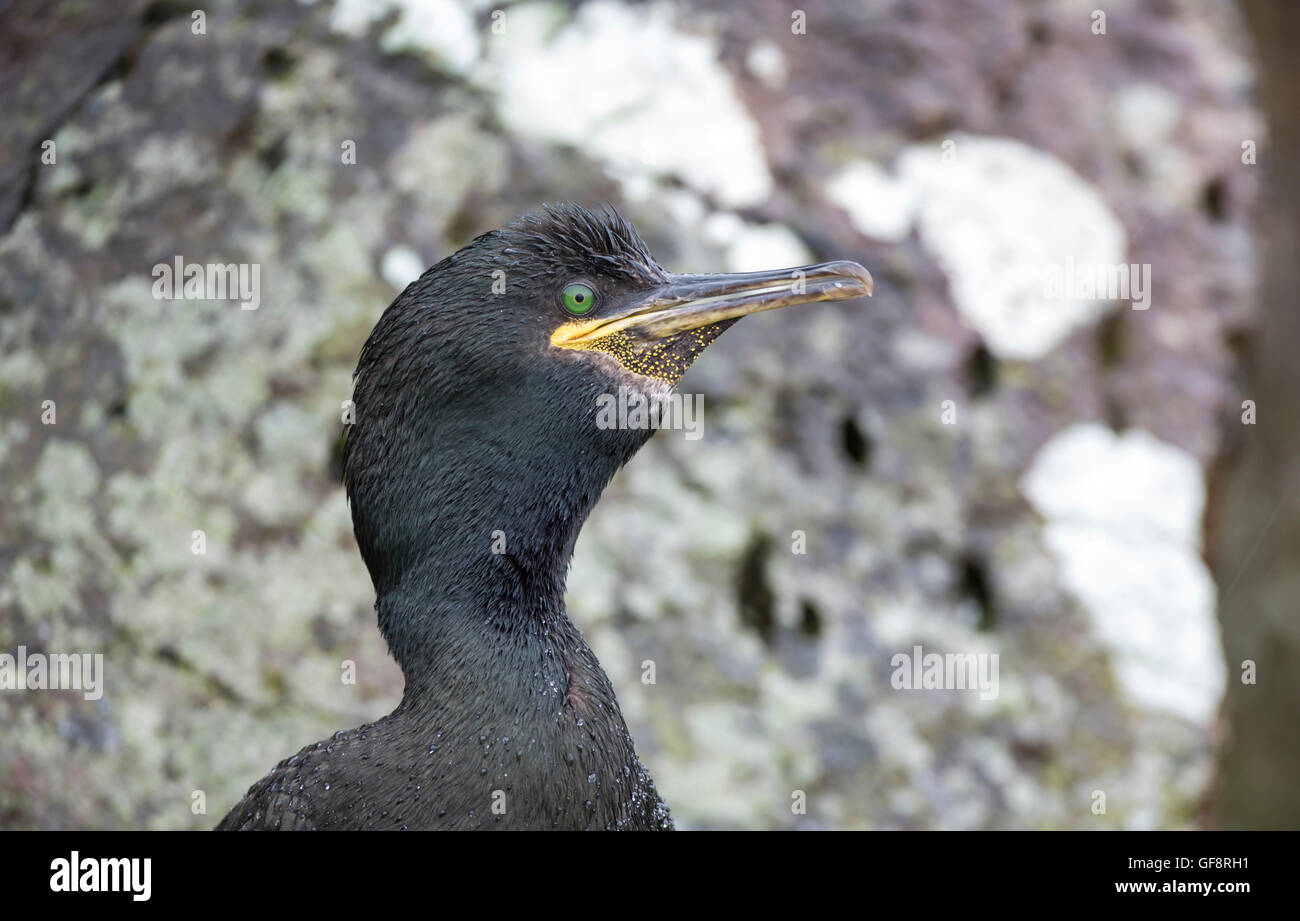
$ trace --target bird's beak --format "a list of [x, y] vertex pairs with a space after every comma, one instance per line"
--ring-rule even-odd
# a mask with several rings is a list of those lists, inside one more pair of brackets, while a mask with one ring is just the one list
[[582, 349], [603, 338], [617, 334], [644, 340], [658, 340], [749, 314], [810, 302], [841, 300], [872, 294], [873, 281], [866, 268], [852, 261], [837, 261], [795, 268], [736, 274], [700, 275], [676, 275], [611, 315], [568, 322], [555, 331], [551, 340], [555, 346]]

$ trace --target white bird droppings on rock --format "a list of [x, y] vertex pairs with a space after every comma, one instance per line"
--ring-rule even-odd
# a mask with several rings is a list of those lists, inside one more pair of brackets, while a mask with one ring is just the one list
[[1004, 358], [1032, 360], [1043, 356], [1079, 327], [1092, 323], [1116, 306], [1101, 299], [1047, 298], [1045, 280], [1052, 267], [1118, 264], [1125, 256], [1125, 230], [1092, 186], [1051, 155], [1010, 139], [958, 136], [951, 160], [944, 157], [938, 145], [914, 145], [899, 159], [899, 173], [920, 199], [918, 221], [922, 241], [947, 274], [953, 301], [965, 320], [979, 332], [992, 352]]
[[947, 274], [953, 303], [966, 322], [979, 333], [992, 352], [1005, 359], [1034, 360], [1048, 353], [1076, 329], [1091, 323], [1116, 307], [1115, 302], [1077, 297], [1048, 297], [1046, 281], [1051, 270], [1068, 273], [1070, 267], [1112, 267], [1123, 260], [1127, 243], [1123, 227], [1093, 187], [1053, 156], [1013, 140], [962, 135], [956, 137], [949, 157], [939, 144], [912, 145], [899, 156], [896, 180], [869, 161], [855, 161], [836, 174], [827, 187], [828, 198], [847, 211], [855, 227], [866, 236], [894, 242], [904, 239], [916, 222], [923, 244]]
[[1166, 142], [1182, 116], [1183, 105], [1178, 96], [1163, 87], [1150, 83], [1141, 83], [1119, 90], [1115, 95], [1112, 102], [1114, 117], [1122, 139], [1129, 149], [1140, 151]]
[[662, 4], [632, 7], [596, 0], [566, 18], [551, 4], [533, 3], [510, 8], [507, 32], [493, 39], [488, 65], [478, 71], [480, 84], [496, 94], [498, 113], [510, 131], [545, 142], [571, 145], [587, 156], [605, 163], [613, 176], [626, 184], [669, 173], [728, 207], [756, 206], [770, 195], [772, 184], [757, 126], [739, 100], [731, 76], [719, 62], [713, 38], [679, 30], [670, 7]]
[[454, 0], [337, 0], [332, 11], [330, 25], [333, 30], [355, 38], [365, 35], [372, 25], [397, 12], [399, 17], [380, 37], [380, 48], [386, 52], [414, 51], [428, 55], [435, 64], [450, 72], [463, 75], [468, 73], [478, 61], [480, 45], [479, 36], [470, 5]]
[[745, 272], [806, 265], [811, 261], [811, 254], [799, 236], [786, 225], [777, 223], [761, 224], [747, 222], [733, 212], [712, 212], [700, 224], [700, 236], [706, 242], [724, 251], [725, 269], [729, 272]]
[[1205, 502], [1204, 474], [1192, 456], [1137, 429], [1118, 437], [1102, 425], [1088, 423], [1073, 426], [1046, 443], [1021, 481], [1022, 491], [1046, 520], [1044, 540], [1061, 567], [1063, 582], [1089, 613], [1104, 644], [1111, 650], [1118, 681], [1134, 704], [1175, 714], [1206, 728], [1214, 718], [1226, 681], [1215, 609], [1217, 592], [1200, 552], [1200, 524]]
[[765, 39], [754, 44], [746, 55], [745, 63], [748, 71], [765, 86], [769, 89], [778, 90], [785, 86], [788, 78], [788, 67], [784, 56], [779, 47], [773, 42]]
[[854, 227], [865, 236], [888, 242], [897, 242], [906, 238], [911, 231], [915, 219], [916, 201], [911, 189], [903, 182], [890, 176], [885, 170], [870, 161], [858, 160], [847, 165], [829, 181], [826, 191], [828, 198], [847, 212]]
[[425, 261], [410, 247], [398, 245], [389, 249], [382, 258], [381, 273], [384, 279], [398, 291], [404, 290], [408, 284], [422, 275], [427, 267]]
[[743, 224], [727, 249], [725, 257], [727, 272], [746, 272], [785, 267], [794, 267], [808, 264], [812, 257], [804, 243], [792, 230], [781, 224]]

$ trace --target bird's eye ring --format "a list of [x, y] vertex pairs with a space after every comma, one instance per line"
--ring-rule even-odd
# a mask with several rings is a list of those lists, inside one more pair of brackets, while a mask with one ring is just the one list
[[563, 289], [562, 298], [564, 309], [572, 315], [579, 316], [587, 314], [594, 308], [596, 301], [595, 293], [592, 288], [585, 284], [579, 283], [572, 283]]

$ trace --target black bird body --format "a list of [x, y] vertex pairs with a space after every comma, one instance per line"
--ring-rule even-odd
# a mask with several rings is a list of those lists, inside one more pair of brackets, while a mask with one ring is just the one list
[[[729, 276], [671, 276], [658, 266], [632, 227], [616, 215], [561, 205], [523, 217], [470, 243], [414, 281], [383, 314], [363, 349], [355, 376], [355, 421], [347, 435], [344, 474], [358, 545], [376, 587], [378, 624], [407, 681], [401, 705], [384, 718], [306, 747], [259, 781], [221, 822], [218, 829], [549, 828], [584, 829], [672, 829], [670, 813], [637, 755], [607, 676], [564, 608], [566, 572], [580, 528], [612, 475], [644, 444], [652, 430], [599, 427], [598, 396], [631, 385], [653, 397], [666, 395], [696, 355], [741, 313], [759, 309], [751, 280], [746, 310], [700, 292]], [[870, 282], [838, 265], [811, 268], [867, 294]], [[837, 290], [798, 300], [854, 296]]]

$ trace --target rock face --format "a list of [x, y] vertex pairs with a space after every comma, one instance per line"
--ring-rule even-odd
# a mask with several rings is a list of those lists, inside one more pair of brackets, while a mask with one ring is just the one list
[[[1103, 30], [1079, 3], [838, 3], [793, 19], [787, 4], [761, 3], [739, 16], [720, 1], [690, 6], [411, 3], [209, 4], [202, 22], [176, 4], [14, 4], [0, 47], [0, 477], [0, 649], [104, 654], [104, 694], [0, 691], [0, 826], [207, 828], [272, 764], [309, 742], [387, 713], [402, 687], [373, 622], [371, 585], [355, 549], [336, 464], [356, 352], [385, 305], [424, 266], [542, 200], [616, 201], [673, 271], [737, 270], [841, 257], [863, 261], [878, 281], [872, 301], [755, 316], [727, 333], [681, 383], [705, 399], [703, 438], [663, 431], [615, 480], [578, 542], [568, 606], [614, 682], [640, 752], [681, 827], [1182, 827], [1194, 824], [1209, 777], [1222, 662], [1215, 654], [1214, 590], [1198, 554], [1204, 482], [1240, 412], [1235, 350], [1250, 319], [1256, 179], [1242, 143], [1266, 143], [1237, 22], [1227, 4], [1119, 3]], [[1151, 266], [1148, 309], [1072, 291], [1049, 298], [1031, 274], [1070, 258]], [[258, 309], [227, 300], [157, 300], [155, 266], [183, 263], [258, 265]], [[998, 692], [898, 690], [899, 658], [925, 653], [998, 656]], [[1162, 655], [1161, 630], [1196, 638], [1185, 655]], [[1096, 460], [1084, 471], [1053, 452], [1063, 438]], [[1145, 476], [1169, 488], [1170, 506], [1132, 488]], [[1165, 605], [1155, 573], [1177, 573]]]

